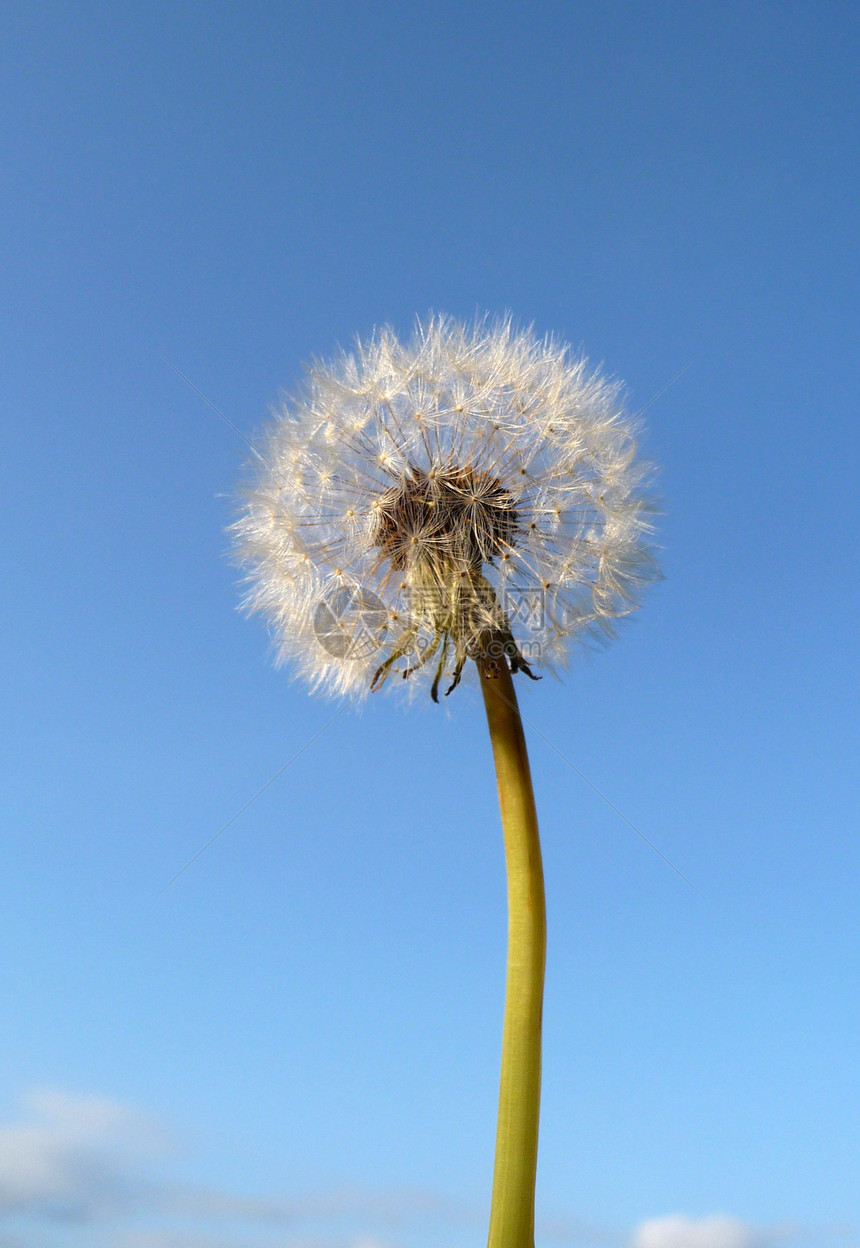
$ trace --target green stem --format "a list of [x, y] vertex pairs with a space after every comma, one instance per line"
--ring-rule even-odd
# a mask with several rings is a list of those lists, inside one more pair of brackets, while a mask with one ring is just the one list
[[481, 680], [495, 764], [505, 844], [508, 892], [508, 955], [497, 1134], [488, 1248], [534, 1248], [534, 1209], [541, 1071], [541, 1028], [546, 939], [545, 897], [537, 820], [524, 734], [511, 675], [504, 660], [491, 676], [481, 669]]

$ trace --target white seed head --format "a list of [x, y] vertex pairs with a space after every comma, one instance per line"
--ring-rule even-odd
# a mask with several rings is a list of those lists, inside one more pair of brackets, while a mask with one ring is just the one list
[[571, 356], [568, 347], [513, 328], [509, 319], [465, 325], [447, 317], [418, 322], [411, 340], [402, 344], [387, 327], [333, 362], [310, 367], [301, 397], [276, 412], [234, 529], [238, 556], [248, 571], [245, 607], [268, 618], [282, 660], [292, 660], [315, 688], [357, 695], [407, 676], [409, 689], [427, 683], [435, 700], [441, 681], [456, 686], [469, 658], [492, 674], [502, 662], [531, 676], [533, 667], [563, 665], [570, 642], [611, 638], [615, 619], [637, 609], [641, 587], [659, 576], [649, 545], [648, 467], [635, 458], [634, 422], [620, 408], [619, 387]]

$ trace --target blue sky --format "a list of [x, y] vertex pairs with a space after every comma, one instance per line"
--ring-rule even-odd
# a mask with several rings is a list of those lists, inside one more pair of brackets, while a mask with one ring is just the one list
[[[550, 921], [537, 1248], [856, 1248], [860, 1242], [857, 779], [858, 552], [857, 9], [847, 4], [306, 4], [49, 3], [0, 14], [3, 198], [2, 451], [5, 540], [2, 963], [0, 1057], [0, 1243], [9, 1248], [470, 1248], [484, 1240], [491, 1177], [505, 942], [503, 853], [481, 704], [467, 688], [439, 708], [372, 699], [360, 715], [312, 698], [271, 665], [265, 630], [241, 617], [225, 531], [250, 437], [306, 362], [385, 322], [406, 333], [417, 314], [503, 312], [560, 336], [626, 382], [633, 411], [648, 405], [646, 452], [661, 465], [663, 581], [613, 647], [522, 693], [542, 825]], [[259, 797], [167, 888], [168, 881], [259, 792]]]

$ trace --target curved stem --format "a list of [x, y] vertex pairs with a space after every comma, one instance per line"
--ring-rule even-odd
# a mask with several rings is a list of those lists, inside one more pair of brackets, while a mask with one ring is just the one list
[[504, 660], [492, 676], [481, 667], [481, 681], [494, 757], [505, 844], [508, 893], [508, 955], [497, 1134], [488, 1248], [534, 1248], [534, 1209], [541, 1071], [541, 1031], [546, 939], [545, 897], [537, 820], [525, 740], [512, 678]]

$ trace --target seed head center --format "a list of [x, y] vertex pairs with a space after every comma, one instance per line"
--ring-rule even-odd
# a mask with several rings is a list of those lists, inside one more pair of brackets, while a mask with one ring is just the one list
[[413, 558], [418, 545], [429, 560], [467, 564], [479, 572], [481, 564], [506, 551], [514, 543], [518, 518], [511, 494], [498, 479], [471, 466], [452, 465], [427, 471], [412, 466], [399, 482], [383, 493], [375, 510], [374, 543], [397, 569], [407, 565], [409, 547]]

